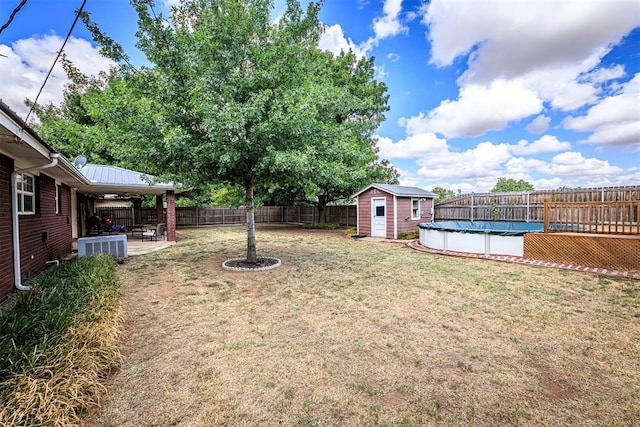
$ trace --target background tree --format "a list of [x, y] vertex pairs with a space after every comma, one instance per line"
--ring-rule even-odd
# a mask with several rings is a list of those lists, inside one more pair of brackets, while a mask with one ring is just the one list
[[457, 195], [454, 191], [437, 186], [438, 187], [434, 187], [431, 191], [436, 194], [438, 195], [438, 197], [434, 199], [434, 204], [441, 202], [450, 198], [453, 198]]
[[514, 192], [535, 191], [533, 185], [526, 181], [521, 179], [516, 181], [516, 179], [500, 177], [491, 192], [495, 193]]

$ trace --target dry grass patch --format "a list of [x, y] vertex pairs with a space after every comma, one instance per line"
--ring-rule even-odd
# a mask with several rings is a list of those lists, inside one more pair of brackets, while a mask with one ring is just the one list
[[640, 288], [639, 282], [580, 273], [480, 260], [452, 258], [416, 252], [400, 244], [362, 242], [346, 238], [340, 230], [302, 230], [298, 228], [272, 227], [257, 231], [259, 255], [280, 257], [283, 266], [264, 272], [227, 272], [220, 267], [225, 259], [244, 255], [245, 228], [222, 228], [186, 232], [171, 249], [133, 258], [119, 272], [125, 297], [129, 333], [125, 365], [110, 387], [111, 399], [91, 422], [99, 426], [242, 425], [356, 426], [367, 425], [630, 425], [640, 423]]
[[117, 345], [122, 323], [119, 288], [116, 281], [114, 261], [110, 256], [84, 258], [49, 270], [39, 276], [31, 291], [16, 294], [13, 305], [3, 308], [0, 317], [0, 426], [67, 426], [77, 424], [83, 411], [96, 406], [105, 388], [101, 383], [112, 369], [117, 367], [120, 361]]

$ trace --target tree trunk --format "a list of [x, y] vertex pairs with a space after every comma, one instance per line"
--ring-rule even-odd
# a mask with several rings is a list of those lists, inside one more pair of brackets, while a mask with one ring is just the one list
[[245, 183], [246, 201], [246, 212], [247, 234], [247, 252], [246, 261], [249, 263], [257, 263], [256, 239], [255, 236], [255, 226], [254, 203], [253, 180], [249, 180], [251, 182]]
[[326, 204], [326, 199], [324, 195], [318, 197], [318, 201], [316, 207], [317, 205], [318, 213], [317, 222], [320, 223], [325, 223], [326, 221], [326, 210], [325, 212]]

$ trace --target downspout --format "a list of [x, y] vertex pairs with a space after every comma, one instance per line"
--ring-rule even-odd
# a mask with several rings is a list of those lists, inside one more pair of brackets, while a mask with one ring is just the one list
[[50, 153], [51, 163], [40, 166], [24, 169], [15, 170], [11, 175], [12, 207], [12, 221], [13, 243], [13, 250], [14, 282], [16, 289], [24, 291], [30, 290], [32, 286], [26, 286], [21, 283], [21, 271], [20, 248], [19, 222], [18, 207], [18, 197], [16, 185], [17, 183], [17, 175], [21, 173], [27, 173], [55, 167], [58, 163], [59, 155], [58, 153]]

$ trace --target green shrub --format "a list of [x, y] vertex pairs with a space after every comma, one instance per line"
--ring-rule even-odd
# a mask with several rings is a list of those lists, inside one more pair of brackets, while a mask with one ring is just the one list
[[306, 223], [304, 224], [304, 228], [309, 229], [331, 229], [331, 230], [340, 228], [340, 225], [336, 223], [329, 222], [323, 223], [311, 222], [313, 223]]
[[80, 411], [94, 404], [103, 387], [99, 381], [121, 361], [116, 346], [122, 323], [119, 286], [116, 279], [114, 259], [106, 254], [81, 259], [47, 270], [37, 278], [31, 290], [16, 295], [12, 305], [3, 309], [0, 315], [0, 401], [4, 402], [0, 410], [0, 425], [67, 425], [78, 421]]
[[419, 230], [411, 230], [413, 231], [408, 231], [400, 232], [398, 235], [398, 239], [401, 240], [414, 240], [419, 238]]

